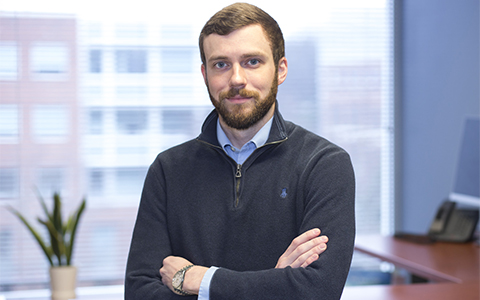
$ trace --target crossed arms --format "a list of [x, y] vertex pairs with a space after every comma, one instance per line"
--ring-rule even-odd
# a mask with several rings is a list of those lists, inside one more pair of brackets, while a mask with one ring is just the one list
[[[275, 268], [284, 268], [289, 266], [293, 268], [306, 267], [318, 259], [319, 255], [326, 250], [328, 239], [326, 235], [320, 236], [322, 230], [315, 228], [304, 233], [295, 238], [287, 249], [279, 259]], [[168, 287], [172, 292], [176, 293], [172, 286], [172, 279], [176, 272], [185, 266], [193, 263], [184, 258], [175, 256], [168, 256], [163, 261], [163, 265], [160, 271], [163, 284]], [[195, 295], [199, 293], [200, 285], [204, 275], [209, 268], [202, 266], [194, 266], [186, 273], [183, 285], [183, 289], [187, 292]]]

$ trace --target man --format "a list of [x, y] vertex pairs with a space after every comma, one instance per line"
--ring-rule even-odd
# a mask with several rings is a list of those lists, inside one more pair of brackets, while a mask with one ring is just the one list
[[151, 166], [146, 178], [128, 259], [125, 286], [125, 299], [181, 299], [186, 296], [201, 299], [340, 299], [352, 257], [355, 231], [354, 218], [354, 174], [348, 154], [334, 144], [283, 119], [279, 112], [276, 98], [277, 88], [286, 78], [288, 69], [282, 33], [275, 20], [257, 7], [247, 4], [235, 4], [221, 10], [210, 19], [202, 30], [199, 41], [202, 60], [201, 70], [212, 102], [216, 109], [206, 118], [199, 137], [161, 153]]

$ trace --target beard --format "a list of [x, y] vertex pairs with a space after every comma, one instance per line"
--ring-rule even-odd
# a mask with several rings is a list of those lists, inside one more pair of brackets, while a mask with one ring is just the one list
[[[221, 116], [224, 121], [229, 127], [239, 130], [244, 130], [249, 128], [259, 122], [269, 111], [275, 102], [278, 88], [278, 81], [277, 76], [275, 76], [269, 94], [264, 99], [260, 99], [259, 92], [251, 91], [244, 89], [232, 88], [228, 91], [219, 94], [219, 100], [215, 99], [209, 90], [209, 95], [212, 103], [216, 109], [217, 113]], [[245, 112], [246, 108], [251, 105], [250, 102], [235, 105], [230, 111], [226, 105], [226, 98], [232, 98], [238, 95], [247, 98], [253, 98], [254, 102], [254, 109], [250, 112]]]

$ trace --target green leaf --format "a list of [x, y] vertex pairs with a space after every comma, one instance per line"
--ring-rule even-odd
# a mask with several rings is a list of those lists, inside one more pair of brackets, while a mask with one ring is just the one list
[[44, 252], [51, 266], [54, 266], [54, 264], [51, 257], [52, 257], [53, 253], [51, 248], [47, 247], [41, 236], [30, 224], [22, 214], [10, 206], [8, 209], [10, 211], [20, 219], [25, 225], [37, 241], [40, 246]]
[[68, 246], [66, 250], [67, 265], [71, 265], [72, 254], [73, 252], [74, 242], [76, 235], [76, 230], [77, 230], [80, 218], [86, 206], [86, 199], [84, 198], [76, 212], [74, 213], [70, 219], [74, 221], [70, 222], [69, 221], [71, 230], [70, 235], [70, 240], [68, 244], [67, 243]]
[[44, 221], [38, 218], [37, 221], [46, 226], [47, 229], [50, 236], [51, 246], [53, 252], [57, 258], [58, 262], [58, 265], [62, 265], [62, 257], [65, 252], [63, 249], [63, 254], [62, 252], [62, 248], [64, 249], [64, 246], [62, 246], [63, 242], [61, 238], [60, 236], [59, 238], [59, 233], [54, 226], [50, 221]]
[[58, 193], [54, 193], [54, 197], [53, 195], [54, 201], [53, 220], [53, 225], [54, 225], [57, 232], [63, 232], [63, 228], [61, 210], [62, 206], [61, 199]]
[[[46, 219], [37, 218], [38, 222], [46, 227], [50, 240], [50, 244], [48, 247], [41, 236], [19, 212], [12, 208], [8, 209], [13, 213], [25, 224], [37, 241], [42, 249], [44, 251], [51, 266], [60, 265], [70, 265], [72, 260], [72, 254], [76, 232], [80, 218], [86, 206], [86, 201], [85, 197], [77, 210], [68, 218], [67, 222], [63, 223], [61, 211], [62, 206], [60, 194], [54, 193], [53, 197], [54, 203], [51, 213], [48, 208], [39, 192], [37, 190], [40, 203], [44, 212], [46, 215]], [[56, 264], [53, 260], [54, 257], [58, 258]]]

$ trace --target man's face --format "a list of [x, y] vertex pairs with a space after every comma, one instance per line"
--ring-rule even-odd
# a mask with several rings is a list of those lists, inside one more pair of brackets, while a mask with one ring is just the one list
[[265, 117], [270, 118], [273, 114], [273, 107], [276, 97], [277, 87], [286, 79], [287, 67], [286, 59], [282, 58], [276, 68], [269, 42], [260, 25], [249, 25], [236, 30], [225, 36], [211, 34], [204, 39], [204, 48], [206, 61], [202, 68], [202, 72], [213, 104], [219, 113], [221, 122], [232, 128], [239, 129], [247, 129]]

